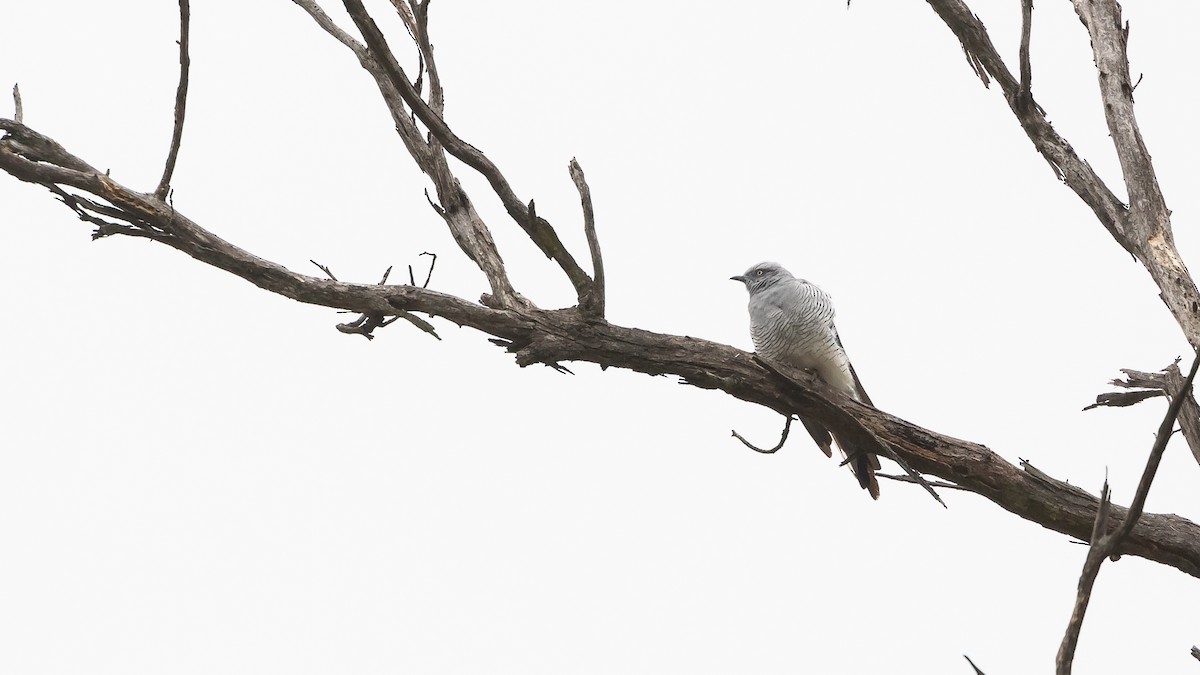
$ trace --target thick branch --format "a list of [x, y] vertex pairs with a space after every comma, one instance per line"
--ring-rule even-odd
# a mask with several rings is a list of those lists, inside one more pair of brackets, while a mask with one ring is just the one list
[[[396, 315], [400, 310], [433, 314], [499, 338], [521, 365], [578, 361], [618, 367], [654, 375], [676, 375], [695, 387], [720, 390], [742, 400], [767, 407], [783, 414], [795, 413], [817, 420], [833, 431], [855, 437], [867, 432], [885, 443], [916, 470], [954, 483], [990, 500], [1022, 518], [1081, 539], [1088, 539], [1098, 504], [1095, 497], [1078, 488], [1049, 477], [1025, 463], [1015, 467], [984, 446], [941, 435], [842, 397], [825, 387], [819, 392], [788, 384], [756, 363], [752, 355], [728, 346], [694, 338], [659, 334], [595, 321], [576, 309], [556, 310], [491, 308], [456, 297], [417, 287], [350, 284], [303, 275], [253, 255], [217, 237], [161, 201], [129, 189], [94, 170], [75, 168], [88, 165], [46, 138], [59, 155], [60, 164], [31, 160], [14, 150], [14, 144], [27, 144], [32, 132], [10, 120], [0, 119], [0, 128], [15, 130], [15, 137], [0, 141], [0, 169], [23, 181], [88, 193], [125, 214], [126, 219], [162, 233], [156, 239], [198, 260], [230, 272], [266, 290], [300, 301], [370, 315]], [[1144, 514], [1118, 552], [1140, 556], [1200, 577], [1200, 526], [1173, 514]], [[1112, 518], [1123, 520], [1125, 509], [1113, 506]]]

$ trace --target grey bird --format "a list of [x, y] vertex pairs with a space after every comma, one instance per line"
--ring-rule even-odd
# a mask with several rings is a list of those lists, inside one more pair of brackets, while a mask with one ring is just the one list
[[[762, 261], [730, 279], [744, 283], [749, 295], [750, 330], [756, 353], [767, 360], [814, 372], [825, 384], [859, 402], [873, 406], [849, 360], [834, 324], [834, 311], [830, 296], [814, 284], [795, 277], [778, 263]], [[879, 487], [875, 474], [880, 465], [876, 455], [856, 449], [834, 434], [833, 438], [846, 456], [860, 484], [876, 500], [879, 496]], [[801, 419], [805, 426], [826, 455], [831, 456], [830, 433], [818, 422]]]

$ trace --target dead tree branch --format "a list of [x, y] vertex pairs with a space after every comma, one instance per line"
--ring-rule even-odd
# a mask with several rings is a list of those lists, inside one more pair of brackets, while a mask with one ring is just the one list
[[18, 84], [14, 84], [12, 92], [14, 103], [14, 120], [18, 123], [23, 123], [23, 103]]
[[[1089, 535], [1100, 502], [1087, 492], [1047, 476], [1024, 461], [1018, 468], [984, 446], [942, 435], [802, 383], [784, 381], [741, 350], [700, 339], [663, 334], [608, 324], [583, 311], [584, 298], [597, 287], [565, 250], [551, 226], [518, 198], [495, 164], [448, 129], [434, 100], [426, 101], [400, 69], [381, 32], [358, 0], [344, 0], [365, 41], [364, 45], [344, 32], [310, 0], [295, 0], [322, 29], [348, 48], [375, 80], [406, 149], [434, 184], [443, 218], [460, 248], [486, 275], [491, 291], [482, 304], [413, 285], [353, 284], [301, 274], [258, 257], [218, 237], [160, 199], [129, 189], [64, 149], [61, 145], [16, 120], [0, 119], [0, 169], [18, 179], [50, 188], [77, 214], [98, 225], [97, 233], [148, 237], [272, 292], [302, 302], [354, 312], [365, 317], [357, 328], [375, 322], [383, 326], [388, 317], [428, 314], [489, 334], [523, 366], [581, 361], [654, 375], [674, 374], [692, 386], [720, 390], [738, 399], [813, 421], [826, 434], [831, 431], [893, 455], [919, 473], [935, 476], [980, 495], [1024, 519], [1081, 539]], [[448, 165], [444, 149], [485, 176], [513, 218], [541, 250], [557, 262], [574, 285], [581, 306], [545, 311], [524, 300], [512, 286], [492, 237]], [[1126, 237], [1126, 209], [1048, 125], [1036, 104], [1016, 111], [1027, 133], [1123, 244], [1138, 250]], [[1118, 545], [1117, 553], [1137, 555], [1200, 577], [1200, 526], [1172, 514], [1145, 514]], [[936, 9], [965, 30], [960, 39], [973, 62], [996, 78], [1011, 103], [1018, 85], [1001, 63], [975, 16], [956, 0], [930, 0]], [[419, 46], [432, 95], [435, 64], [432, 47]], [[418, 3], [413, 11], [418, 43], [425, 32], [426, 3]], [[1112, 505], [1110, 518], [1122, 520], [1126, 510]]]
[[1161, 423], [1130, 507], [1115, 530], [1109, 532], [1111, 506], [1108, 481], [1104, 483], [1092, 533], [1089, 539], [1090, 545], [1079, 580], [1074, 608], [1056, 658], [1056, 672], [1060, 675], [1070, 675], [1078, 639], [1095, 580], [1105, 558], [1117, 556], [1119, 546], [1132, 530], [1141, 516], [1147, 497], [1163, 455], [1171, 437], [1176, 418], [1190, 396], [1192, 384], [1200, 367], [1200, 351], [1196, 352], [1188, 377], [1173, 393], [1173, 398]]
[[1033, 105], [1031, 90], [1031, 69], [1030, 50], [1032, 15], [1033, 5], [1031, 0], [1021, 0], [1022, 12], [1022, 28], [1019, 54], [1020, 86], [1018, 92], [1018, 103], [1023, 107]]
[[1194, 349], [1200, 345], [1200, 293], [1175, 246], [1168, 211], [1134, 115], [1127, 51], [1127, 26], [1122, 26], [1121, 9], [1115, 0], [1072, 0], [1077, 13], [1090, 34], [1106, 119], [1121, 165], [1130, 205], [1123, 204], [1063, 137], [1050, 124], [1043, 110], [1029, 97], [1029, 105], [1024, 105], [1022, 83], [1014, 79], [990, 40], [985, 26], [962, 0], [928, 0], [929, 4], [957, 38], [986, 83], [988, 73], [998, 82], [1012, 111], [1037, 150], [1048, 161], [1058, 176], [1085, 202], [1114, 239], [1146, 268], [1159, 288], [1161, 296]]
[[189, 0], [179, 0], [180, 20], [179, 56], [180, 72], [175, 101], [174, 123], [171, 142], [163, 173], [154, 194], [160, 199], [166, 199], [168, 194], [180, 147], [185, 117], [190, 64], [189, 45], [189, 35], [190, 13]]
[[[395, 92], [426, 127], [439, 146], [483, 176], [489, 183], [511, 217], [547, 257], [557, 262], [572, 284], [581, 303], [589, 296], [593, 283], [567, 250], [550, 224], [539, 216], [516, 196], [508, 181], [492, 161], [479, 150], [456, 135], [433, 108], [422, 98], [399, 64], [381, 31], [360, 0], [343, 0], [344, 5], [365, 40], [374, 67], [380, 71], [389, 89]], [[431, 52], [425, 56], [426, 68], [432, 68]], [[445, 196], [439, 191], [439, 197], [444, 208], [449, 211]]]
[[593, 283], [590, 293], [581, 300], [581, 307], [603, 320], [605, 313], [605, 285], [603, 261], [595, 227], [593, 205], [590, 188], [587, 183], [583, 170], [576, 159], [572, 158], [569, 164], [569, 173], [580, 195], [583, 214], [585, 235], [588, 243], [593, 269]]

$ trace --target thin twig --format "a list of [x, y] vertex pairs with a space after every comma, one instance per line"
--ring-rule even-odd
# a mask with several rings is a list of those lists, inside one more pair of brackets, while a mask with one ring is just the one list
[[[883, 478], [906, 483], [921, 484], [910, 475], [885, 474], [878, 472], [874, 475], [878, 478]], [[932, 487], [950, 489], [964, 491], [971, 491], [966, 488], [957, 484], [948, 482], [926, 479], [926, 483]]]
[[320, 269], [323, 272], [333, 281], [339, 281], [335, 275], [332, 272], [329, 267], [310, 259], [310, 262]]
[[572, 158], [569, 164], [569, 173], [580, 194], [584, 220], [584, 231], [588, 243], [593, 269], [592, 289], [585, 302], [581, 303], [584, 309], [593, 313], [597, 317], [602, 319], [605, 315], [605, 278], [601, 251], [595, 228], [593, 203], [590, 191], [582, 168], [576, 159]]
[[14, 108], [14, 121], [19, 124], [23, 124], [23, 104], [18, 84], [14, 84], [13, 90]]
[[1022, 29], [1019, 56], [1020, 86], [1018, 93], [1018, 101], [1023, 106], [1027, 106], [1032, 102], [1031, 85], [1030, 42], [1033, 4], [1031, 0], [1021, 0], [1022, 12]]
[[175, 101], [174, 125], [170, 147], [163, 173], [155, 193], [159, 199], [165, 199], [170, 189], [170, 183], [175, 168], [180, 147], [185, 115], [190, 63], [189, 46], [189, 33], [190, 13], [189, 0], [178, 0], [180, 15], [180, 27], [179, 52], [180, 72]]
[[1081, 627], [1089, 602], [1094, 583], [1104, 559], [1116, 555], [1121, 542], [1133, 529], [1141, 515], [1159, 464], [1170, 439], [1175, 422], [1188, 396], [1200, 365], [1200, 349], [1195, 354], [1191, 369], [1183, 385], [1173, 396], [1167, 412], [1158, 428], [1155, 439], [1134, 497], [1122, 522], [1112, 533], [1106, 534], [1111, 504], [1107, 478], [1104, 483], [1088, 552], [1080, 576], [1074, 608], [1056, 658], [1056, 672], [1060, 675], [1070, 674]]
[[788, 415], [779, 442], [773, 447], [769, 449], [760, 448], [752, 444], [739, 434], [736, 430], [732, 430], [732, 436], [736, 438], [740, 441], [747, 447], [759, 453], [766, 454], [773, 454], [782, 448], [787, 439], [793, 419], [793, 415]]
[[424, 256], [426, 255], [431, 256], [431, 262], [426, 279], [421, 288], [428, 288], [437, 258], [437, 253], [423, 252], [419, 256]]

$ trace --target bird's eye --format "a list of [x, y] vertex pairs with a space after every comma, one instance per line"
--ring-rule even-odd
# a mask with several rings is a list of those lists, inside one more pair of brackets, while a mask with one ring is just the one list
[[764, 273], [764, 270], [755, 270], [755, 276], [761, 277]]

